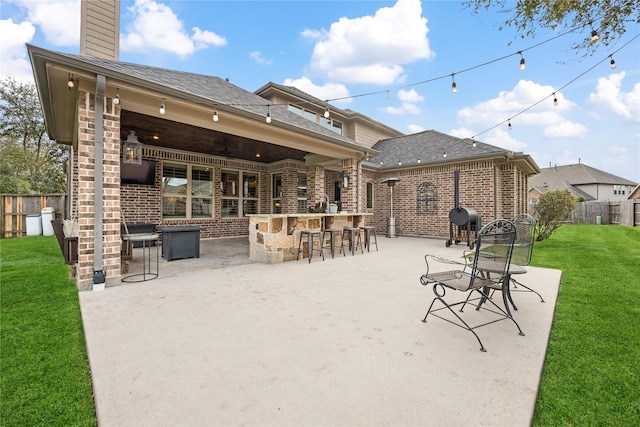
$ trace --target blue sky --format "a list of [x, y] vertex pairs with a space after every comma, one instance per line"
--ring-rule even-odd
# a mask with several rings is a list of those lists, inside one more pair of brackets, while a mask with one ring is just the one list
[[[498, 30], [506, 15], [496, 10], [474, 15], [459, 2], [406, 0], [386, 1], [192, 1], [133, 0], [121, 2], [120, 60], [222, 77], [247, 90], [254, 91], [270, 81], [295, 86], [338, 107], [354, 109], [406, 134], [432, 129], [460, 137], [475, 137], [480, 141], [531, 155], [541, 168], [580, 162], [640, 183], [640, 36], [640, 25], [630, 23], [624, 36], [612, 46], [599, 46], [591, 57], [570, 47], [591, 34], [588, 27], [551, 40], [564, 31], [539, 30], [534, 38], [522, 38], [511, 29]], [[2, 0], [0, 11], [0, 77], [33, 80], [24, 43], [64, 52], [79, 53], [80, 0], [46, 1]], [[520, 50], [527, 63], [524, 71], [519, 71]], [[451, 92], [452, 74], [459, 92]], [[618, 67], [609, 67], [612, 57]], [[553, 105], [554, 92], [559, 105]]]

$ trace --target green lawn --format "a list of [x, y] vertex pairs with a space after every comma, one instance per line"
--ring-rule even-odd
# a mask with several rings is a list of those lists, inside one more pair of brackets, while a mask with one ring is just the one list
[[78, 293], [75, 283], [68, 278], [68, 268], [65, 264], [55, 237], [37, 237], [0, 240], [0, 426], [95, 426], [96, 422], [91, 383], [79, 306]]
[[640, 228], [590, 225], [568, 225], [559, 229], [548, 239], [535, 245], [532, 265], [563, 270], [563, 276], [533, 422], [533, 426], [640, 426]]
[[[561, 228], [549, 239], [535, 244], [533, 266], [563, 269], [563, 277], [533, 422], [533, 426], [640, 426], [640, 228], [590, 225], [569, 225]], [[62, 425], [67, 426], [96, 426], [90, 378], [76, 286], [67, 276], [68, 270], [54, 236], [0, 240], [0, 426]]]

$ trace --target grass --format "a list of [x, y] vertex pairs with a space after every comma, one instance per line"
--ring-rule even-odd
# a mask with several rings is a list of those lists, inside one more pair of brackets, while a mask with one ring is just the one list
[[532, 265], [564, 270], [533, 421], [533, 426], [635, 426], [640, 424], [640, 228], [591, 225], [567, 225], [559, 229], [547, 240], [536, 242]]
[[[536, 243], [532, 265], [564, 270], [533, 422], [533, 426], [640, 426], [640, 228], [590, 225], [567, 225], [555, 232], [550, 239]], [[67, 426], [96, 426], [96, 419], [77, 291], [74, 282], [67, 278], [67, 269], [54, 237], [30, 237], [0, 241], [0, 425], [7, 426], [62, 425]]]
[[0, 240], [0, 424], [4, 426], [96, 426], [96, 420], [93, 397], [77, 290], [75, 283], [68, 278], [68, 268], [65, 264], [55, 237], [48, 236]]

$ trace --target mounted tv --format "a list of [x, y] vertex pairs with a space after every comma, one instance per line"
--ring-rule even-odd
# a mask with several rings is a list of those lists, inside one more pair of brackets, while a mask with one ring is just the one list
[[120, 166], [121, 184], [147, 185], [151, 186], [155, 185], [156, 163], [155, 161], [146, 160], [142, 160], [141, 165], [121, 163]]

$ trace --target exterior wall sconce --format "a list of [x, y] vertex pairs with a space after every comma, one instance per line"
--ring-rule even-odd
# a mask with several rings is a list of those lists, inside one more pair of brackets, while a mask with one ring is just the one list
[[342, 177], [343, 181], [342, 182], [342, 188], [348, 188], [349, 177], [347, 173], [345, 172], [343, 172]]
[[142, 163], [142, 144], [138, 140], [135, 134], [135, 131], [130, 131], [125, 141], [123, 141], [123, 163], [128, 164], [136, 164], [138, 165]]

